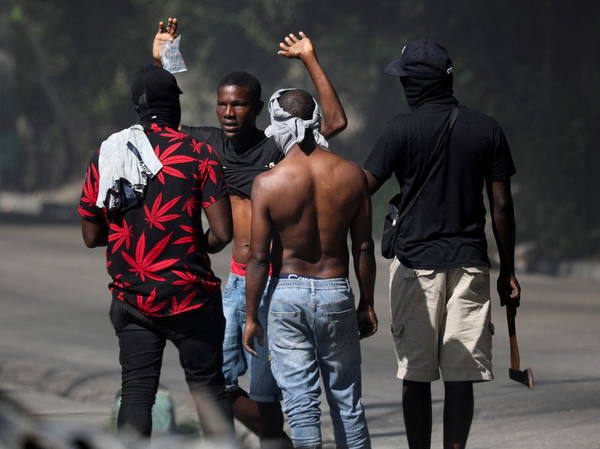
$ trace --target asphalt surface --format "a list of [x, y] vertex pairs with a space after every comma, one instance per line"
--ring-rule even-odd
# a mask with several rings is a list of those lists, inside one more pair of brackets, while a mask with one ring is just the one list
[[[63, 423], [110, 427], [111, 408], [119, 382], [117, 343], [108, 319], [109, 300], [103, 250], [88, 250], [82, 244], [78, 226], [0, 224], [0, 252], [2, 256], [0, 275], [0, 389], [23, 403], [38, 416]], [[469, 448], [600, 448], [600, 327], [597, 322], [600, 315], [600, 283], [522, 274], [523, 298], [517, 321], [522, 367], [533, 367], [537, 388], [534, 392], [508, 379], [509, 353], [504, 311], [495, 303], [493, 314], [496, 330], [494, 341], [494, 361], [495, 381], [476, 385], [476, 410], [469, 443]], [[379, 259], [376, 298], [380, 327], [379, 333], [363, 342], [363, 396], [374, 448], [406, 447], [401, 407], [401, 382], [395, 378], [395, 363], [391, 341], [387, 293], [388, 261]], [[178, 423], [193, 423], [195, 417], [174, 347], [168, 346], [164, 359], [161, 383], [170, 389], [177, 404]], [[443, 385], [437, 381], [433, 386], [434, 416], [433, 447], [441, 447], [442, 435]], [[212, 259], [214, 269], [222, 278], [227, 274], [228, 251]], [[324, 406], [323, 431], [326, 445], [332, 446], [331, 424]]]

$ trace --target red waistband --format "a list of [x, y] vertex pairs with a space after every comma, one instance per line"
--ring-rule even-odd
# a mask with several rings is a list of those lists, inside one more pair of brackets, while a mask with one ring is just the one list
[[[245, 277], [247, 273], [247, 265], [235, 261], [233, 257], [231, 257], [230, 270], [230, 272], [236, 275]], [[270, 264], [268, 273], [270, 277], [272, 274], [272, 267]]]

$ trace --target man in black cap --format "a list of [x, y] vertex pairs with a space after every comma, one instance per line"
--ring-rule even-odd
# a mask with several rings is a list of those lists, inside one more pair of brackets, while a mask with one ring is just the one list
[[390, 270], [390, 297], [392, 313], [392, 331], [398, 364], [398, 378], [403, 379], [403, 408], [409, 448], [429, 448], [431, 439], [431, 382], [442, 376], [445, 383], [444, 424], [444, 448], [465, 448], [473, 414], [473, 382], [491, 381], [491, 345], [493, 330], [490, 305], [489, 264], [485, 231], [484, 182], [487, 189], [494, 232], [501, 263], [497, 286], [502, 305], [519, 306], [520, 288], [514, 273], [514, 252], [515, 226], [509, 178], [516, 172], [502, 128], [491, 118], [459, 104], [453, 95], [453, 65], [444, 47], [425, 38], [406, 44], [400, 58], [387, 66], [384, 72], [400, 78], [411, 112], [395, 116], [389, 123], [364, 164], [370, 192], [374, 193], [394, 173], [402, 193], [397, 202], [396, 233], [392, 241], [394, 257]]
[[[148, 437], [152, 430], [151, 412], [159, 382], [164, 347], [167, 339], [177, 347], [187, 383], [194, 397], [203, 430], [207, 433], [217, 434], [230, 431], [232, 426], [231, 410], [222, 371], [225, 322], [221, 304], [220, 281], [212, 272], [208, 255], [222, 250], [232, 238], [231, 208], [221, 163], [217, 155], [205, 145], [198, 145], [193, 139], [177, 130], [180, 120], [179, 88], [174, 76], [161, 68], [151, 66], [138, 71], [132, 84], [132, 97], [138, 116], [138, 123], [109, 137], [91, 159], [84, 184], [79, 208], [84, 242], [89, 247], [106, 246], [107, 269], [111, 279], [109, 286], [112, 296], [110, 318], [119, 342], [119, 359], [122, 369], [122, 392], [117, 424], [119, 429], [128, 428]], [[221, 409], [224, 420], [207, 405], [207, 396]], [[201, 218], [203, 211], [210, 228], [203, 232]]]

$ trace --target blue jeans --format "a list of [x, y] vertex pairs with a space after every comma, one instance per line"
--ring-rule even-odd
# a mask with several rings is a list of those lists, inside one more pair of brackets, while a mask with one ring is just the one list
[[361, 400], [361, 360], [357, 316], [354, 304], [354, 297], [347, 278], [317, 280], [313, 279], [278, 279], [271, 301], [268, 320], [269, 346], [272, 359], [271, 365], [274, 376], [283, 392], [284, 410], [288, 418], [294, 447], [321, 445], [320, 414], [320, 376], [322, 377], [326, 395], [329, 404], [337, 447], [350, 448], [370, 448], [370, 440], [363, 407]]
[[[248, 371], [250, 387], [248, 393], [250, 398], [259, 402], [278, 402], [281, 397], [281, 393], [271, 372], [268, 350], [267, 336], [265, 332], [265, 345], [255, 345], [259, 357], [254, 357], [242, 348], [242, 338], [245, 324], [246, 312], [245, 277], [230, 273], [228, 281], [223, 293], [223, 310], [226, 322], [223, 349], [223, 370], [226, 388], [232, 393], [238, 386], [238, 377]], [[269, 293], [271, 289], [270, 283], [265, 290], [259, 306], [259, 320], [266, 331], [267, 313], [269, 305]]]

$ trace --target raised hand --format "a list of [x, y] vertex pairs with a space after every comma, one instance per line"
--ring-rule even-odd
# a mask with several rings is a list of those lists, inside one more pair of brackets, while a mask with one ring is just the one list
[[299, 31], [300, 39], [294, 33], [290, 33], [288, 36], [284, 37], [284, 41], [279, 43], [280, 50], [276, 54], [290, 58], [297, 58], [301, 59], [310, 55], [314, 55], [314, 48], [311, 40], [307, 37], [303, 31]]
[[159, 22], [157, 31], [154, 37], [152, 49], [152, 56], [155, 61], [160, 63], [160, 51], [166, 42], [172, 42], [177, 36], [176, 31], [177, 33], [178, 19], [176, 18], [168, 18], [166, 26], [164, 22], [162, 21]]

